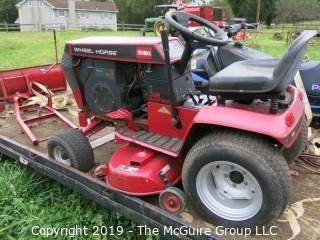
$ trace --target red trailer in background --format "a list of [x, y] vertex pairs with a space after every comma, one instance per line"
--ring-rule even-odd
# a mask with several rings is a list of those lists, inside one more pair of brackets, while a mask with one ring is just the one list
[[[188, 6], [182, 10], [193, 15], [199, 16], [213, 23], [222, 28], [224, 27], [226, 23], [224, 20], [225, 15], [224, 10], [222, 7], [204, 6]], [[194, 22], [192, 22], [188, 24], [191, 27], [196, 27], [200, 25]]]

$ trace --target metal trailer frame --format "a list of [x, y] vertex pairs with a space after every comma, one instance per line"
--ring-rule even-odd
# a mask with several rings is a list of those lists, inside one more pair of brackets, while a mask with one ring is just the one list
[[[0, 135], [0, 154], [4, 154], [14, 160], [18, 161], [24, 165], [30, 167], [44, 175], [96, 202], [100, 205], [111, 210], [114, 210], [120, 214], [137, 223], [145, 225], [152, 228], [159, 228], [160, 235], [164, 235], [164, 226], [178, 228], [184, 227], [192, 229], [192, 226], [176, 216], [169, 213], [161, 209], [138, 198], [129, 196], [118, 192], [115, 192], [107, 188], [103, 182], [89, 175], [54, 161], [43, 154], [31, 149], [28, 147], [11, 140], [4, 136]], [[203, 240], [218, 240], [222, 238], [214, 234], [209, 235], [189, 236], [170, 236], [166, 235], [164, 239]]]

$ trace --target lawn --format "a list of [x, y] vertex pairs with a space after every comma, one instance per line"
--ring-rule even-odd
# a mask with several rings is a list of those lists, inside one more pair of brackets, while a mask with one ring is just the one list
[[[282, 41], [274, 40], [272, 38], [274, 33], [276, 32], [280, 33], [283, 31], [280, 29], [266, 29], [261, 33], [252, 33], [251, 36], [252, 39], [245, 42], [248, 46], [255, 48], [272, 56], [276, 57], [280, 57], [285, 53], [288, 48], [288, 44], [286, 41]], [[307, 50], [307, 55], [309, 59], [314, 60], [320, 60], [320, 42], [319, 38], [314, 38], [310, 43]], [[284, 38], [286, 38], [286, 31], [284, 34]]]
[[[52, 33], [0, 33], [0, 70], [50, 63], [55, 62], [54, 45]], [[275, 30], [264, 30], [264, 34], [252, 34], [253, 40], [249, 40], [245, 44], [258, 49], [276, 57], [280, 57], [285, 52], [289, 45], [284, 41], [277, 41], [272, 39], [272, 35]], [[57, 32], [59, 58], [64, 50], [64, 43], [68, 40], [89, 36], [104, 36], [112, 34], [118, 36], [139, 36], [139, 32], [120, 32], [116, 33], [104, 32]], [[307, 54], [310, 59], [320, 60], [319, 40], [314, 40], [309, 48]]]
[[[36, 238], [31, 235], [31, 228], [36, 225], [47, 227], [86, 226], [91, 227], [95, 225], [100, 226], [112, 226], [121, 225], [127, 230], [133, 230], [135, 225], [130, 221], [110, 211], [104, 209], [93, 202], [85, 199], [78, 194], [46, 178], [31, 170], [9, 161], [0, 156], [2, 160], [0, 164], [0, 239], [46, 239], [44, 238]], [[0, 70], [50, 63], [54, 62], [55, 59], [52, 33], [0, 33]], [[247, 44], [266, 52], [271, 55], [278, 57], [284, 53], [287, 47], [286, 42], [276, 41], [272, 40], [272, 33], [256, 35], [255, 41], [248, 41]], [[90, 32], [64, 32], [57, 33], [59, 58], [63, 51], [65, 41], [86, 36], [99, 35], [109, 35], [112, 33], [106, 32], [100, 32], [96, 33]], [[310, 47], [308, 51], [308, 56], [313, 59], [320, 59], [320, 53], [317, 46], [319, 42], [315, 42], [316, 45]], [[145, 239], [146, 237], [137, 237], [133, 234], [125, 233], [123, 236], [116, 239]], [[138, 36], [139, 32], [118, 32], [111, 35], [124, 36]], [[107, 238], [94, 238], [97, 239], [115, 239], [111, 237]]]
[[[0, 70], [29, 66], [51, 63], [55, 62], [55, 53], [54, 48], [53, 33], [16, 33], [0, 33]], [[110, 32], [57, 32], [57, 40], [58, 44], [59, 58], [62, 54], [64, 49], [64, 45], [66, 41], [83, 37], [93, 36], [103, 36], [110, 35]], [[112, 32], [112, 35], [121, 36], [139, 36], [139, 32], [118, 32], [116, 33]]]

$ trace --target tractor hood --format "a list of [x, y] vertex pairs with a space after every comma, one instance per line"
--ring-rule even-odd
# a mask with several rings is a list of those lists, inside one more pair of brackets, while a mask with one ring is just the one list
[[[66, 50], [69, 55], [74, 56], [118, 61], [160, 64], [165, 64], [164, 53], [162, 47], [161, 38], [157, 37], [89, 37], [76, 40], [68, 41], [66, 44]], [[170, 54], [171, 64], [180, 60], [184, 50], [184, 46], [178, 38], [169, 38], [170, 48]]]

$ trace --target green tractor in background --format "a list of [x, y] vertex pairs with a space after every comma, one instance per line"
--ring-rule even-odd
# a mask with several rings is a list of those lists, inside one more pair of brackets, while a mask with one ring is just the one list
[[[154, 32], [155, 36], [160, 36], [161, 32], [161, 30], [165, 28], [169, 29], [169, 25], [166, 22], [165, 17], [164, 17], [167, 12], [171, 10], [177, 10], [177, 6], [173, 5], [158, 5], [155, 7], [157, 14], [158, 12], [159, 17], [147, 18], [145, 20], [145, 27], [142, 29], [141, 30], [142, 35], [145, 36], [146, 33], [150, 32]], [[172, 35], [175, 33], [171, 33]]]

